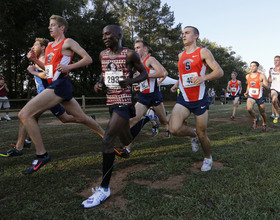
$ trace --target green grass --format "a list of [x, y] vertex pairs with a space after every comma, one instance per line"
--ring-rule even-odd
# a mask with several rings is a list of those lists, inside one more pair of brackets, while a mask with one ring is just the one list
[[[116, 159], [111, 185], [111, 189], [116, 185], [120, 188], [117, 192], [112, 189], [112, 196], [98, 207], [85, 211], [81, 206], [81, 202], [86, 199], [82, 192], [98, 184], [102, 173], [101, 138], [83, 125], [52, 123], [58, 121], [54, 117], [46, 116], [40, 119], [40, 125], [45, 145], [52, 158], [51, 162], [32, 175], [26, 176], [20, 173], [29, 166], [34, 156], [35, 151], [33, 144], [31, 149], [26, 149], [22, 157], [0, 158], [0, 202], [1, 212], [0, 219], [142, 219], [210, 219], [280, 219], [280, 134], [279, 125], [275, 125], [268, 118], [268, 133], [262, 133], [260, 127], [256, 131], [251, 129], [252, 122], [243, 103], [237, 111], [237, 118], [234, 122], [229, 120], [232, 110], [232, 105], [219, 105], [211, 106], [209, 113], [209, 125], [208, 134], [212, 144], [212, 153], [214, 161], [224, 166], [220, 167], [215, 166], [212, 171], [204, 173], [193, 168], [193, 164], [203, 160], [203, 154], [201, 149], [196, 153], [192, 152], [189, 140], [183, 137], [164, 138], [164, 130], [161, 126], [160, 134], [156, 138], [151, 138], [151, 128], [148, 123], [136, 139], [130, 159]], [[15, 117], [11, 122], [0, 122], [1, 130], [1, 140], [0, 151], [6, 151], [10, 143], [15, 142], [17, 135], [17, 128], [18, 122]], [[97, 114], [97, 119], [108, 117], [108, 112]], [[192, 115], [188, 121], [190, 126], [194, 126], [194, 119]], [[270, 115], [270, 105], [267, 104], [267, 115]], [[104, 120], [101, 127], [107, 127]]]

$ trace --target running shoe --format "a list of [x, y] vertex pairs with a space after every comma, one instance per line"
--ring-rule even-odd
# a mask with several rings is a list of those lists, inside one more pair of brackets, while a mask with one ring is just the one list
[[4, 153], [0, 153], [0, 156], [4, 157], [19, 156], [23, 155], [23, 150], [18, 150], [14, 147], [11, 148], [11, 149]]
[[31, 174], [37, 171], [47, 163], [51, 161], [50, 155], [48, 153], [47, 157], [43, 158], [38, 158], [36, 157], [33, 161], [31, 166], [25, 170], [24, 169], [23, 174]]
[[273, 114], [269, 117], [273, 119], [275, 118], [275, 115]]
[[10, 115], [7, 115], [3, 118], [6, 119], [8, 121], [10, 121], [12, 119], [8, 116]]
[[191, 138], [190, 141], [191, 141], [192, 149], [193, 152], [197, 152], [199, 149], [199, 139], [197, 135], [195, 138]]
[[236, 118], [233, 116], [231, 116], [230, 119], [233, 120]]
[[110, 190], [109, 186], [107, 190], [100, 186], [101, 187], [96, 187], [96, 190], [92, 189], [93, 194], [86, 200], [82, 202], [82, 206], [85, 208], [92, 208], [99, 205], [102, 202], [107, 199], [110, 195]]
[[263, 125], [262, 132], [265, 132], [263, 133], [267, 132], [267, 128], [266, 125]]
[[156, 125], [152, 127], [152, 137], [158, 136], [157, 135], [159, 132], [159, 125], [157, 121], [156, 120]]
[[165, 138], [170, 138], [170, 134], [169, 130], [167, 130], [165, 136]]
[[278, 122], [279, 116], [275, 116], [273, 122], [275, 124], [279, 123]]
[[255, 131], [258, 127], [257, 123], [258, 125], [258, 119], [255, 121], [253, 121], [253, 128]]
[[116, 155], [123, 158], [128, 159], [130, 156], [130, 151], [125, 147], [120, 148], [122, 149], [118, 149], [114, 148], [115, 155]]
[[[31, 147], [31, 143], [33, 142], [27, 143], [25, 140], [23, 148], [30, 148]], [[12, 143], [11, 145], [12, 147], [16, 147], [16, 143]]]
[[210, 159], [208, 158], [204, 158], [203, 164], [201, 168], [201, 172], [202, 171], [206, 172], [204, 171], [210, 171], [212, 168], [212, 162], [213, 164], [212, 155]]

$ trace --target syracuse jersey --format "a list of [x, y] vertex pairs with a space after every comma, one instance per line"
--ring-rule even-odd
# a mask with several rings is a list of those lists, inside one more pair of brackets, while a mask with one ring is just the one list
[[257, 99], [261, 98], [263, 95], [263, 88], [260, 84], [261, 80], [260, 82], [260, 77], [261, 73], [259, 71], [257, 75], [255, 78], [252, 78], [251, 75], [252, 73], [249, 74], [247, 81], [248, 83], [249, 93], [248, 93], [250, 97]]
[[[157, 83], [157, 78], [147, 78], [146, 80], [140, 83], [140, 92], [145, 93], [152, 93], [156, 91], [157, 90], [159, 90]], [[155, 72], [155, 70], [149, 69], [146, 65], [146, 63], [147, 59], [151, 56], [147, 56], [143, 62], [144, 65], [149, 75], [150, 74], [151, 74]]]
[[271, 79], [272, 81], [271, 86], [271, 90], [277, 90], [275, 91], [280, 92], [280, 72], [278, 71], [273, 70], [275, 69], [271, 69]]
[[200, 52], [202, 48], [203, 47], [200, 47], [190, 54], [188, 54], [184, 51], [179, 61], [178, 60], [179, 78], [179, 87], [183, 97], [186, 102], [192, 102], [200, 100], [204, 98], [206, 90], [205, 83], [199, 84], [201, 85], [196, 85], [192, 82], [192, 78], [195, 77], [199, 77], [204, 76], [207, 68], [202, 59], [201, 58]]
[[231, 79], [230, 81], [230, 86], [231, 96], [235, 96], [239, 94], [240, 89], [239, 85], [238, 80], [234, 80], [236, 81], [234, 83]]
[[109, 55], [110, 49], [108, 48], [103, 55], [101, 62], [102, 66], [102, 74], [104, 81], [104, 82], [107, 87], [107, 105], [121, 104], [126, 105], [132, 105], [132, 93], [131, 86], [127, 86], [126, 88], [121, 88], [119, 85], [119, 80], [124, 80], [122, 79], [130, 78], [130, 72], [126, 65], [126, 60], [128, 48], [123, 48], [122, 52], [116, 57], [114, 58], [110, 58]]
[[[54, 42], [50, 43], [46, 49], [45, 54], [45, 70], [47, 78], [49, 84], [53, 81], [57, 80], [58, 78], [61, 74], [61, 72], [57, 70], [57, 65], [60, 64], [67, 65], [71, 63], [73, 56], [68, 56], [64, 55], [61, 53], [63, 44], [66, 39], [65, 37], [62, 42], [55, 46], [52, 46]], [[65, 78], [66, 77], [68, 73], [63, 73]]]

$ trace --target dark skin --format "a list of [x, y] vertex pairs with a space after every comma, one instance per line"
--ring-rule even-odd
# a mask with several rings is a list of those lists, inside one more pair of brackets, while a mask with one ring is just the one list
[[[106, 129], [105, 134], [103, 140], [103, 153], [112, 153], [114, 152], [113, 148], [116, 137], [118, 137], [123, 145], [127, 145], [132, 142], [132, 137], [130, 131], [129, 121], [125, 119], [118, 114], [113, 112]], [[109, 57], [113, 58], [118, 56], [123, 50], [122, 43], [122, 31], [119, 26], [111, 25], [107, 25], [103, 30], [102, 34], [102, 38], [106, 47], [110, 49]], [[148, 78], [148, 74], [144, 66], [141, 61], [140, 56], [133, 50], [128, 49], [126, 60], [127, 69], [132, 70], [132, 67], [141, 74], [135, 78], [129, 78], [119, 81], [119, 85], [123, 88], [134, 83], [138, 83], [143, 81]], [[101, 73], [100, 81], [95, 84], [94, 89], [97, 93], [103, 90], [104, 80]], [[99, 57], [101, 62], [104, 54], [105, 50], [101, 52]]]

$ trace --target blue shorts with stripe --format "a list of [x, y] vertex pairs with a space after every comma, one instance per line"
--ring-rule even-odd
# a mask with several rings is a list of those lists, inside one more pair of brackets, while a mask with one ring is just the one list
[[148, 93], [142, 93], [140, 92], [138, 96], [138, 100], [137, 101], [142, 104], [146, 106], [148, 107], [146, 108], [149, 108], [153, 106], [155, 107], [156, 106], [160, 105], [163, 101], [163, 100], [161, 92], [157, 91], [158, 92]]
[[195, 115], [197, 116], [201, 115], [207, 110], [209, 110], [209, 105], [208, 96], [206, 95], [200, 100], [192, 102], [186, 102], [183, 97], [181, 92], [177, 97], [177, 103], [185, 107], [191, 112]]

